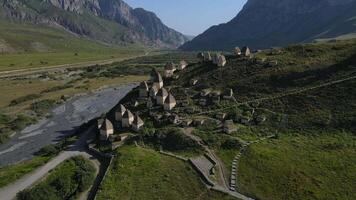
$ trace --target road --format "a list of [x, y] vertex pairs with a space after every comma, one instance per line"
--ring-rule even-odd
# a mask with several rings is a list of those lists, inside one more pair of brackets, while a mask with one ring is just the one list
[[145, 52], [144, 54], [123, 58], [115, 58], [103, 60], [91, 61], [75, 63], [71, 64], [67, 64], [51, 66], [41, 67], [31, 68], [12, 70], [4, 71], [0, 71], [0, 78], [4, 78], [21, 76], [28, 75], [36, 73], [46, 72], [60, 70], [74, 68], [78, 68], [89, 67], [97, 65], [105, 65], [132, 59], [140, 57], [149, 55], [150, 52]]
[[42, 120], [37, 123], [26, 128], [21, 133], [17, 134], [7, 143], [0, 145], [0, 167], [3, 166], [12, 164], [32, 158], [33, 154], [45, 146], [59, 141], [66, 136], [71, 134], [81, 125], [85, 122], [89, 121], [94, 118], [98, 117], [102, 114], [107, 112], [113, 107], [133, 88], [137, 86], [137, 84], [128, 84], [128, 85], [113, 87], [104, 89], [81, 96], [74, 97], [62, 105], [53, 110], [51, 118]]
[[[81, 136], [79, 140], [72, 145], [65, 151], [61, 153], [56, 157], [49, 161], [48, 163], [31, 173], [26, 175], [15, 182], [11, 184], [0, 189], [0, 194], [1, 200], [11, 200], [15, 198], [17, 193], [31, 186], [46, 175], [61, 163], [66, 160], [72, 157], [78, 156], [82, 156], [90, 160], [97, 160], [85, 151], [86, 147], [86, 142], [89, 138], [95, 136], [92, 134], [96, 132], [93, 131], [94, 126]], [[97, 162], [93, 162], [93, 164], [100, 162], [98, 160]], [[95, 167], [98, 168], [98, 166]]]

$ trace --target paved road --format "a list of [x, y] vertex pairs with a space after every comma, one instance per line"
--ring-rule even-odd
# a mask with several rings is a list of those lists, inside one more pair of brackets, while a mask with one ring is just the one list
[[77, 156], [82, 156], [86, 158], [91, 160], [96, 159], [89, 154], [85, 152], [86, 141], [87, 141], [89, 137], [93, 137], [95, 132], [93, 130], [94, 127], [91, 127], [86, 133], [85, 132], [77, 142], [70, 146], [67, 150], [63, 152], [43, 166], [31, 173], [26, 175], [20, 179], [10, 185], [0, 188], [0, 200], [11, 200], [15, 198], [17, 193], [31, 186], [46, 175], [50, 171], [52, 170], [64, 161], [72, 157]]
[[52, 117], [41, 121], [34, 125], [28, 127], [19, 134], [15, 135], [10, 141], [5, 144], [0, 145], [0, 167], [11, 164], [30, 159], [33, 155], [36, 152], [45, 146], [58, 141], [64, 137], [74, 132], [76, 128], [85, 122], [99, 116], [108, 111], [122, 99], [131, 89], [138, 84], [128, 84], [128, 85], [111, 88], [103, 89], [99, 91], [81, 96], [75, 97], [53, 110]]

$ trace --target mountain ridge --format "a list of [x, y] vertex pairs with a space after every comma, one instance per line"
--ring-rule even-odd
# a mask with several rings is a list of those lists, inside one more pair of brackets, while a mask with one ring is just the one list
[[283, 46], [291, 43], [310, 42], [316, 39], [334, 37], [350, 33], [356, 32], [356, 27], [354, 24], [356, 18], [351, 18], [356, 16], [356, 0], [343, 0], [339, 1], [331, 0], [321, 0], [313, 1], [295, 0], [297, 1], [285, 0], [279, 1], [273, 0], [269, 1], [253, 0], [249, 0], [237, 16], [227, 23], [213, 26], [197, 37], [193, 40], [179, 47], [184, 50], [229, 50], [236, 46], [242, 46], [247, 45], [256, 48], [267, 48], [275, 46]]
[[[54, 27], [60, 27], [72, 33], [110, 44], [119, 44], [117, 45], [137, 43], [151, 46], [172, 48], [176, 48], [188, 40], [184, 35], [168, 27], [153, 13], [142, 9], [134, 9], [122, 0], [12, 0], [0, 0], [1, 6], [1, 15], [4, 20], [26, 22], [37, 24], [43, 24]], [[152, 22], [149, 26], [141, 22], [146, 20]]]

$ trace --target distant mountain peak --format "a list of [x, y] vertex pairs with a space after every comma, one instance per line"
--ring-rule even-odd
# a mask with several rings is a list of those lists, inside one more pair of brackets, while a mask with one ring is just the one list
[[248, 0], [241, 12], [233, 19], [225, 24], [214, 26], [181, 47], [181, 49], [188, 50], [229, 50], [236, 46], [243, 46], [247, 45], [256, 48], [267, 48], [275, 46], [281, 46], [292, 43], [309, 42], [317, 38], [337, 37], [338, 36], [356, 32], [356, 15], [356, 0], [262, 0]]
[[188, 40], [184, 35], [166, 26], [154, 13], [141, 9], [133, 9], [125, 2], [121, 0], [33, 0], [29, 1], [25, 0], [0, 0], [5, 13], [0, 13], [4, 15], [9, 19], [13, 20], [24, 21], [37, 24], [46, 24], [52, 26], [60, 26], [67, 30], [76, 34], [84, 36], [107, 43], [138, 43], [163, 47], [176, 48]]

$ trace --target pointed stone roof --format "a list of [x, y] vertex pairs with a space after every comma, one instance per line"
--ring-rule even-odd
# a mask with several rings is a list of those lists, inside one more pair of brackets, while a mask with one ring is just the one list
[[119, 107], [118, 107], [116, 112], [118, 112], [122, 113], [126, 111], [127, 110], [124, 105], [120, 104]]
[[169, 94], [164, 103], [167, 104], [176, 103], [176, 100], [172, 94]]
[[189, 64], [184, 60], [181, 60], [179, 64], [181, 65], [179, 66], [184, 66], [185, 64], [185, 66]]
[[216, 54], [214, 54], [212, 58], [212, 60], [214, 64], [218, 64], [218, 62], [220, 54], [218, 53]]
[[172, 62], [168, 62], [165, 66], [165, 70], [175, 70], [176, 68], [175, 64]]
[[107, 131], [108, 130], [112, 130], [113, 128], [113, 124], [107, 119], [105, 119], [101, 127], [101, 130]]
[[204, 55], [204, 60], [206, 61], [210, 61], [212, 59], [211, 56], [210, 52], [205, 52]]
[[204, 54], [205, 53], [201, 52], [197, 54], [197, 58], [200, 59], [204, 59]]
[[140, 124], [144, 124], [143, 120], [136, 114], [134, 117], [133, 125], [134, 124], [139, 125]]
[[123, 118], [128, 119], [134, 117], [134, 116], [131, 111], [127, 109], [123, 116]]
[[248, 49], [250, 48], [246, 46], [242, 48], [242, 54], [245, 56], [249, 56], [251, 53], [250, 49]]
[[240, 55], [241, 53], [241, 49], [239, 47], [235, 47], [234, 49], [234, 53], [237, 55]]
[[142, 89], [147, 90], [148, 92], [149, 88], [148, 85], [146, 81], [142, 81], [144, 82], [141, 82], [139, 88]]
[[226, 62], [226, 59], [224, 55], [219, 55], [218, 57], [217, 64], [222, 67], [226, 64], [227, 60]]
[[155, 84], [152, 84], [154, 85], [150, 88], [150, 92], [151, 92], [155, 91], [153, 92], [158, 93], [159, 89], [159, 86]]
[[168, 96], [168, 91], [164, 88], [162, 88], [162, 90], [161, 88], [157, 94], [157, 96], [161, 96], [164, 97]]
[[163, 82], [163, 80], [161, 74], [155, 69], [154, 68], [151, 72], [152, 81], [155, 82]]

